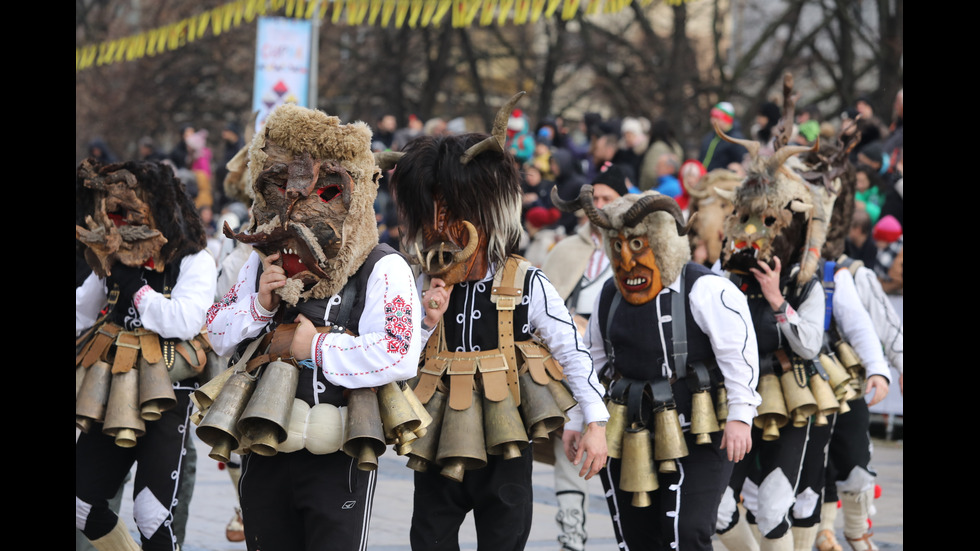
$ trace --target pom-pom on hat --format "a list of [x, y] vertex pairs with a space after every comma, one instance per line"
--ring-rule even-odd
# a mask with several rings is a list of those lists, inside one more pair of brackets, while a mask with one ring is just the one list
[[528, 210], [526, 214], [526, 219], [530, 225], [538, 229], [554, 225], [559, 220], [561, 213], [557, 208], [547, 208], [540, 206], [535, 206]]
[[898, 239], [903, 233], [902, 226], [894, 216], [890, 215], [886, 215], [879, 220], [875, 225], [872, 232], [874, 241], [882, 241], [891, 243]]

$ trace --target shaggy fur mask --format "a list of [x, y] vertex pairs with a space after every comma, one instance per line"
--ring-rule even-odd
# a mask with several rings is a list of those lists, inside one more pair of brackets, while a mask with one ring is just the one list
[[132, 267], [147, 266], [161, 273], [169, 263], [206, 248], [206, 235], [198, 212], [170, 167], [159, 163], [142, 161], [102, 165], [98, 160], [91, 158], [83, 161], [76, 170], [75, 198], [76, 202], [76, 255], [82, 256], [97, 275], [104, 278], [111, 274], [112, 267], [118, 262]]
[[247, 232], [236, 234], [226, 226], [224, 235], [254, 246], [263, 256], [281, 252], [280, 262], [288, 278], [286, 286], [276, 291], [289, 304], [294, 305], [301, 300], [326, 298], [337, 293], [361, 265], [378, 241], [379, 236], [373, 206], [376, 197], [380, 172], [370, 148], [371, 131], [363, 121], [342, 125], [338, 118], [315, 110], [288, 104], [278, 107], [270, 114], [262, 130], [254, 136], [248, 150], [248, 169], [246, 175], [254, 212]]

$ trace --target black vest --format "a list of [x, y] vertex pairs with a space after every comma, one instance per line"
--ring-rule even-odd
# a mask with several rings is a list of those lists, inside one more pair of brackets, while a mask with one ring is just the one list
[[[462, 282], [455, 285], [444, 318], [446, 345], [448, 350], [457, 352], [484, 351], [496, 349], [498, 345], [498, 322], [496, 305], [491, 301], [492, 279], [487, 280]], [[517, 306], [513, 314], [514, 335], [513, 339], [517, 342], [531, 339], [528, 311], [530, 300], [530, 285], [532, 276], [538, 271], [531, 267], [525, 275], [522, 301]]]
[[[142, 324], [139, 313], [133, 302], [133, 294], [121, 294], [115, 276], [109, 275], [106, 279], [106, 284], [109, 291], [109, 300], [106, 321], [120, 326], [129, 331], [141, 328]], [[180, 261], [168, 263], [163, 272], [158, 272], [152, 269], [142, 268], [142, 277], [151, 288], [168, 296], [176, 283], [180, 272]]]

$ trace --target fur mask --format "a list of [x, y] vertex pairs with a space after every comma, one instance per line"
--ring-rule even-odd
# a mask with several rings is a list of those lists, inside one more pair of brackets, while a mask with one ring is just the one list
[[83, 161], [76, 170], [76, 255], [81, 255], [96, 274], [103, 278], [111, 274], [112, 267], [117, 261], [132, 267], [146, 266], [162, 272], [168, 264], [206, 248], [206, 235], [199, 215], [183, 186], [169, 166], [153, 162], [130, 162], [105, 165], [92, 157]]
[[566, 213], [582, 208], [593, 226], [601, 231], [605, 250], [616, 272], [615, 283], [626, 301], [635, 305], [649, 302], [663, 289], [679, 277], [684, 266], [690, 259], [690, 249], [682, 213], [676, 201], [655, 191], [627, 195], [615, 200], [601, 209], [596, 208], [592, 196], [592, 185], [585, 185], [575, 201], [564, 201], [552, 190], [552, 202]]
[[269, 116], [262, 130], [255, 135], [248, 149], [248, 168], [246, 176], [253, 201], [253, 213], [248, 231], [236, 235], [227, 225], [223, 231], [227, 236], [252, 245], [263, 255], [281, 253], [280, 262], [288, 278], [286, 286], [276, 291], [289, 304], [294, 305], [301, 300], [326, 298], [337, 293], [360, 266], [377, 243], [379, 235], [373, 207], [380, 173], [370, 149], [371, 132], [364, 122], [342, 125], [336, 116], [286, 103], [276, 108]]
[[405, 230], [402, 246], [428, 276], [442, 278], [448, 285], [484, 278], [490, 265], [499, 265], [518, 248], [522, 232], [520, 221], [521, 203], [521, 180], [512, 156], [503, 150], [507, 117], [516, 101], [525, 93], [521, 92], [513, 97], [498, 113], [491, 136], [473, 134], [439, 137], [422, 137], [412, 141], [398, 161], [392, 176], [393, 195]]

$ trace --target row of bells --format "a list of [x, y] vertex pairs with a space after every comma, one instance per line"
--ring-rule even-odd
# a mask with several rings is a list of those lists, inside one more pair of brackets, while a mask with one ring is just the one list
[[[191, 419], [198, 427], [195, 432], [201, 440], [212, 447], [208, 456], [219, 461], [229, 461], [231, 453], [254, 453], [265, 456], [276, 455], [287, 438], [299, 376], [299, 368], [289, 363], [274, 360], [253, 374], [231, 367], [194, 392], [190, 397], [197, 408]], [[411, 389], [396, 382], [376, 388], [350, 389], [340, 449], [356, 460], [359, 469], [369, 471], [377, 469], [377, 458], [384, 453], [387, 445], [394, 445], [400, 454], [407, 453], [415, 440], [425, 435], [431, 419]], [[311, 425], [310, 430], [317, 430], [317, 425]]]
[[457, 410], [449, 406], [446, 393], [438, 389], [424, 406], [433, 420], [430, 432], [416, 442], [408, 456], [407, 466], [418, 472], [425, 472], [434, 467], [438, 467], [442, 476], [458, 482], [462, 481], [466, 470], [482, 468], [487, 464], [488, 455], [498, 455], [508, 459], [519, 457], [531, 441], [542, 443], [549, 441], [551, 432], [563, 426], [567, 419], [565, 412], [573, 407], [576, 402], [566, 387], [558, 381], [551, 380], [545, 385], [537, 384], [526, 371], [519, 376], [520, 402], [519, 407], [509, 391], [501, 401], [489, 400], [474, 388], [471, 406], [463, 410]]
[[847, 402], [858, 396], [852, 384], [856, 379], [851, 375], [860, 369], [860, 360], [849, 344], [841, 342], [838, 346], [838, 355], [819, 354], [819, 362], [829, 378], [825, 379], [819, 374], [812, 374], [808, 385], [801, 388], [792, 372], [785, 372], [781, 375], [769, 374], [761, 376], [758, 389], [762, 399], [754, 424], [763, 431], [762, 438], [767, 441], [779, 439], [779, 430], [791, 422], [795, 428], [806, 426], [812, 416], [815, 426], [826, 426], [830, 415], [847, 413], [850, 409]]
[[[638, 423], [630, 423], [627, 414], [627, 405], [610, 399], [607, 404], [610, 415], [606, 430], [608, 457], [621, 459], [620, 488], [624, 491], [633, 493], [632, 503], [633, 507], [648, 507], [651, 502], [649, 493], [660, 488], [657, 473], [677, 473], [676, 459], [687, 456], [689, 452], [676, 408], [672, 405], [655, 408], [653, 415], [653, 431]], [[721, 431], [728, 414], [727, 393], [722, 384], [717, 388], [717, 397], [713, 402], [709, 390], [692, 393], [691, 431], [698, 445], [711, 444], [711, 433]], [[659, 462], [659, 467], [654, 469], [654, 461]]]
[[125, 372], [112, 374], [110, 364], [100, 360], [87, 368], [80, 366], [76, 368], [76, 427], [86, 434], [95, 424], [103, 423], [103, 433], [113, 437], [116, 444], [126, 449], [135, 446], [139, 437], [145, 434], [145, 423], [158, 420], [163, 412], [174, 407], [176, 400], [170, 373], [164, 362], [149, 363], [141, 358], [138, 367]]

